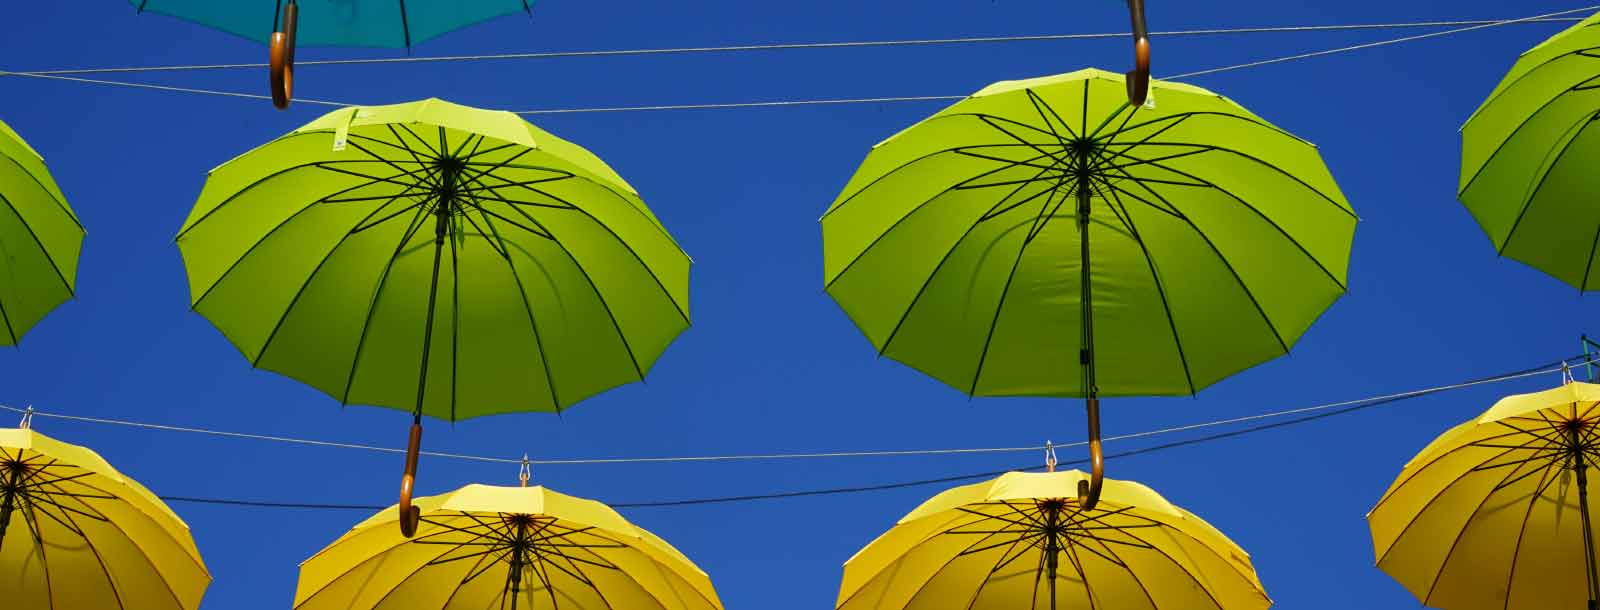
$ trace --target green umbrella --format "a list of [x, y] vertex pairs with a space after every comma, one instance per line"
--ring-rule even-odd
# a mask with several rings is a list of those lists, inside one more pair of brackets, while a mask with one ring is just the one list
[[27, 331], [52, 310], [74, 294], [77, 266], [84, 230], [49, 173], [41, 157], [4, 122], [0, 122], [0, 345], [15, 345]]
[[[271, 48], [271, 86], [274, 102], [281, 108], [286, 107], [292, 94], [294, 51], [298, 45], [404, 48], [476, 23], [517, 12], [531, 13], [532, 0], [128, 0], [138, 11], [164, 14], [269, 44]], [[299, 16], [304, 11], [303, 23]]]
[[997, 83], [876, 145], [822, 220], [826, 288], [880, 352], [972, 395], [1089, 397], [1091, 437], [1098, 467], [1098, 395], [1183, 395], [1287, 351], [1327, 307], [1342, 294], [1356, 219], [1313, 146], [1262, 120], [1226, 98], [1193, 86], [1153, 82], [1151, 105], [1129, 106], [1121, 75], [1088, 69], [1058, 76]]
[[1594, 205], [1594, 194], [1600, 191], [1600, 173], [1594, 170], [1600, 159], [1600, 132], [1594, 121], [1600, 117], [1600, 17], [1598, 13], [1526, 52], [1462, 129], [1463, 151], [1459, 198], [1476, 219], [1500, 254], [1528, 264], [1584, 291], [1600, 284], [1600, 246], [1600, 206]]
[[253, 364], [309, 384], [343, 402], [398, 408], [414, 413], [412, 468], [422, 415], [451, 420], [518, 411], [557, 411], [608, 388], [640, 380], [668, 345], [687, 325], [689, 259], [625, 181], [591, 153], [505, 112], [481, 110], [432, 99], [413, 103], [340, 109], [215, 169], [177, 239], [188, 272], [193, 308], [211, 321]]

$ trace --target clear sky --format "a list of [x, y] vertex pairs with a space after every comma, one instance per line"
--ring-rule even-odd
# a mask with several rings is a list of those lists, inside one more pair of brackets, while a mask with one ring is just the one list
[[[561, 415], [523, 414], [428, 425], [426, 449], [479, 454], [567, 458], [1012, 446], [1081, 440], [1084, 413], [1078, 400], [968, 398], [897, 363], [881, 359], [823, 291], [818, 219], [871, 145], [941, 107], [932, 103], [538, 116], [534, 122], [597, 153], [632, 183], [693, 258], [692, 327], [665, 354], [647, 381], [598, 396]], [[1349, 292], [1303, 338], [1291, 355], [1240, 374], [1191, 398], [1111, 400], [1104, 405], [1106, 434], [1113, 435], [1436, 385], [1534, 365], [1574, 354], [1596, 308], [1594, 299], [1496, 253], [1456, 199], [1459, 127], [1521, 52], [1564, 26], [1532, 23], [1196, 78], [1282, 127], [1316, 143], [1363, 221], [1357, 229]], [[36, 327], [19, 348], [0, 350], [0, 403], [64, 413], [402, 447], [409, 417], [392, 410], [350, 407], [273, 373], [254, 370], [205, 319], [189, 311], [182, 264], [172, 240], [209, 169], [328, 110], [304, 103], [282, 113], [264, 102], [0, 76], [0, 115], [42, 153], [88, 230], [78, 281], [79, 295]], [[1415, 608], [1417, 601], [1375, 568], [1364, 516], [1407, 459], [1438, 433], [1486, 408], [1500, 395], [1555, 385], [1553, 376], [1454, 392], [1297, 426], [1109, 462], [1110, 477], [1142, 481], [1217, 526], [1250, 552], [1269, 593], [1286, 609]], [[304, 66], [296, 76], [301, 97], [384, 104], [431, 96], [505, 110], [821, 98], [968, 94], [993, 81], [1097, 67], [1127, 70], [1129, 43], [1109, 40], [371, 66]], [[1120, 31], [1129, 23], [1121, 2], [1110, 0], [878, 0], [631, 2], [540, 1], [532, 17], [514, 16], [420, 45], [415, 56]], [[821, 610], [833, 604], [844, 560], [941, 486], [879, 492], [690, 507], [624, 509], [625, 516], [672, 542], [708, 571], [730, 610]], [[392, 503], [402, 463], [397, 456], [39, 419], [39, 431], [94, 449], [161, 494], [322, 503]], [[865, 485], [1036, 465], [1042, 457], [1033, 453], [722, 464], [537, 466], [534, 480], [566, 493], [623, 503]], [[95, 2], [13, 2], [0, 41], [0, 70], [265, 61], [264, 46], [103, 0]], [[215, 579], [203, 607], [216, 610], [284, 609], [291, 604], [298, 563], [367, 515], [360, 511], [281, 510], [173, 504], [192, 529]], [[1231, 2], [1149, 1], [1152, 30], [1518, 17], [1584, 6], [1576, 2], [1238, 0]], [[1375, 31], [1156, 38], [1155, 72], [1172, 74], [1416, 33]], [[433, 494], [473, 482], [516, 484], [516, 466], [424, 458], [419, 491]], [[264, 69], [106, 77], [264, 94]], [[404, 56], [404, 52], [310, 49], [300, 59]], [[1131, 441], [1107, 446], [1112, 452], [1146, 445]]]

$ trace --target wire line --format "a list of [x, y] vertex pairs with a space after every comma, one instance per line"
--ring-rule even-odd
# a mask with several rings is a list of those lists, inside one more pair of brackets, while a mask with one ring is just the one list
[[[1257, 421], [1279, 415], [1313, 413], [1302, 417], [1110, 454], [1107, 459], [1129, 457], [1222, 440], [1314, 421], [1458, 389], [1549, 374], [1597, 362], [1580, 356], [1532, 368], [1419, 390], [1272, 413], [1106, 438], [1105, 441], [1126, 440], [1229, 423]], [[880, 484], [771, 493], [641, 502], [607, 503], [614, 508], [666, 508], [825, 496], [883, 491], [990, 478], [1010, 472], [1040, 470], [1040, 466], [1036, 463], [1002, 470]], [[314, 509], [382, 510], [388, 506], [345, 504], [309, 504], [175, 496], [161, 496], [166, 501], [265, 508]], [[1087, 458], [1061, 462], [1061, 466], [1087, 463]], [[1085, 444], [1085, 442], [1051, 445], [1058, 448]], [[1041, 450], [1045, 447], [1031, 447], [1024, 450]]]
[[[765, 51], [934, 46], [991, 43], [1036, 42], [1128, 38], [1129, 32], [1098, 33], [992, 36], [864, 41], [781, 43], [605, 50], [562, 51], [492, 54], [297, 61], [296, 67], [323, 65], [327, 66], [521, 60], [598, 57], [672, 55]], [[1189, 37], [1269, 33], [1298, 33], [1406, 29], [1501, 24], [1502, 20], [1472, 19], [1380, 23], [1212, 28], [1150, 32], [1151, 37]], [[30, 70], [19, 74], [42, 75], [172, 72], [268, 68], [266, 63], [207, 64]], [[1568, 23], [1582, 20], [1574, 17], [1540, 17], [1515, 21], [1519, 23], [1536, 22]]]
[[[1453, 390], [1514, 380], [1562, 371], [1558, 363], [1571, 368], [1600, 362], [1600, 355], [1591, 361], [1580, 356], [1529, 369], [1456, 383], [1408, 391], [1160, 429], [1106, 437], [1105, 442], [1123, 441], [1346, 408], [1354, 406], [1381, 404]], [[649, 457], [620, 457], [528, 460], [533, 465], [587, 465], [610, 464], [723, 462], [880, 457], [896, 457], [1017, 453], [1045, 450], [1045, 444], [1013, 447], [928, 449], [924, 450], [877, 450]], [[360, 444], [216, 430], [114, 419], [68, 415], [0, 405], [0, 409], [20, 414], [31, 413], [33, 417], [132, 427], [142, 429], [189, 433], [299, 445], [359, 450], [403, 455], [404, 449]], [[521, 464], [523, 459], [423, 451], [422, 456], [501, 464]], [[1051, 444], [1057, 448], [1084, 446], [1085, 441]]]
[[[1460, 24], [1464, 26], [1447, 30], [1291, 55], [1179, 74], [1166, 79], [1186, 78], [1338, 54], [1513, 24], [1574, 20], [1565, 15], [1598, 10], [1600, 5], [1584, 7], [1514, 19], [1437, 21], [1408, 23], [1218, 29], [1165, 32], [1170, 36], [1232, 33], [1375, 29], [1396, 29], [1404, 27], [1434, 27]], [[319, 62], [299, 62], [299, 65], [453, 61], [606, 55], [631, 55], [781, 49], [946, 44], [1007, 41], [1113, 37], [1127, 34], [1071, 34], [1063, 35], [834, 43], [807, 43], [613, 51], [598, 51], [354, 60], [330, 60]], [[949, 101], [965, 99], [966, 95], [903, 96], [808, 99], [743, 102], [645, 105], [535, 109], [515, 112], [524, 116], [566, 114], [686, 110], [706, 110]], [[271, 99], [267, 95], [65, 76], [69, 74], [116, 72], [141, 72], [261, 67], [257, 64], [218, 64], [213, 66], [162, 66], [142, 68], [112, 68], [23, 72], [0, 70], [0, 76], [12, 76], [250, 99]], [[322, 106], [345, 107], [355, 105], [336, 101], [296, 98], [298, 102]]]

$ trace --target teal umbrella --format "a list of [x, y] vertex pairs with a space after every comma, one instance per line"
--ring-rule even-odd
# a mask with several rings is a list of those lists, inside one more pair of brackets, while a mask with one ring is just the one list
[[297, 45], [405, 48], [470, 25], [517, 12], [530, 12], [534, 0], [128, 0], [141, 12], [160, 13], [269, 44], [272, 48], [272, 89], [275, 105], [286, 107], [292, 92], [292, 73], [294, 49]]

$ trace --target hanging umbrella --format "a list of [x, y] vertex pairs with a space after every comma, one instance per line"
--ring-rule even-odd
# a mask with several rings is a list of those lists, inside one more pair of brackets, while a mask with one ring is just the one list
[[1119, 76], [1092, 69], [1057, 76], [997, 83], [876, 145], [822, 220], [826, 289], [880, 352], [972, 395], [1087, 397], [1094, 478], [1086, 492], [1091, 508], [1100, 472], [1098, 396], [1185, 395], [1286, 351], [1343, 291], [1356, 218], [1313, 146], [1275, 127], [1225, 98], [1193, 86], [1155, 81], [1152, 107], [1128, 105]]
[[74, 294], [77, 264], [84, 230], [47, 170], [42, 159], [5, 122], [0, 122], [0, 345], [15, 345], [30, 328], [52, 310]]
[[98, 608], [137, 608], [141, 610], [196, 610], [211, 580], [185, 524], [148, 490], [115, 470], [93, 451], [58, 441], [26, 428], [0, 430], [0, 599], [6, 608], [37, 610], [76, 610]]
[[397, 511], [381, 511], [302, 564], [294, 604], [296, 610], [396, 610], [418, 608], [445, 610], [517, 610], [583, 608], [629, 610], [720, 610], [722, 606], [707, 576], [668, 543], [629, 522], [600, 502], [568, 496], [540, 487], [502, 487], [471, 485], [449, 493], [417, 499], [423, 521], [413, 539], [397, 537], [391, 524]]
[[347, 404], [375, 405], [412, 411], [414, 419], [403, 497], [408, 498], [424, 414], [451, 421], [517, 411], [557, 411], [614, 386], [641, 380], [670, 342], [687, 326], [689, 260], [627, 183], [590, 152], [536, 128], [511, 113], [474, 109], [433, 99], [408, 104], [340, 109], [215, 169], [177, 239], [188, 272], [193, 308], [212, 322], [254, 365], [300, 380]]
[[[173, 0], [128, 0], [139, 11], [163, 14], [203, 25], [270, 45], [270, 82], [274, 105], [286, 109], [292, 96], [294, 54], [298, 45], [404, 48], [473, 24], [518, 12], [531, 13], [532, 0], [242, 0], [216, 1]], [[302, 24], [299, 17], [302, 7], [306, 13]]]
[[1108, 480], [1097, 508], [1084, 508], [1072, 495], [1090, 475], [1077, 471], [1045, 473], [1009, 473], [990, 481], [946, 490], [923, 504], [846, 562], [837, 606], [838, 610], [1033, 610], [1114, 608], [1120, 610], [1264, 610], [1271, 605], [1245, 552], [1211, 526], [1139, 483]]
[[1588, 470], [1600, 464], [1600, 384], [1570, 383], [1547, 391], [1505, 397], [1480, 416], [1446, 431], [1411, 460], [1368, 516], [1378, 564], [1427, 606], [1451, 610], [1517, 610], [1577, 608], [1587, 599], [1589, 608], [1596, 608], [1597, 588]]
[[1600, 207], [1593, 205], [1593, 194], [1600, 190], [1600, 174], [1593, 169], [1600, 160], [1600, 130], [1595, 127], [1600, 108], [1600, 20], [1598, 13], [1526, 52], [1462, 128], [1463, 147], [1459, 199], [1472, 214], [1500, 254], [1535, 267], [1585, 292], [1600, 286], [1600, 266], [1593, 263], [1600, 255]]

